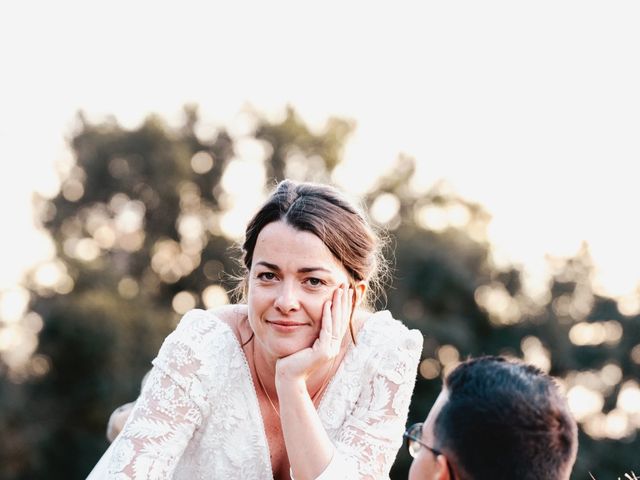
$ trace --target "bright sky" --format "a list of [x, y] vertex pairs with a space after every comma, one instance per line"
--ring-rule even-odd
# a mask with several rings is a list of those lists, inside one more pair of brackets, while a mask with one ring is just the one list
[[502, 255], [541, 275], [546, 255], [574, 255], [587, 240], [598, 268], [598, 281], [606, 292], [620, 296], [634, 291], [640, 280], [639, 178], [636, 167], [640, 156], [640, 5], [636, 1], [438, 2], [211, 2], [95, 2], [62, 0], [57, 2], [4, 2], [0, 10], [0, 214], [4, 222], [0, 263], [0, 290], [17, 282], [24, 268], [47, 256], [48, 249], [31, 225], [30, 192], [56, 193], [55, 161], [64, 157], [64, 139], [71, 131], [75, 112], [82, 109], [94, 118], [112, 113], [125, 125], [134, 126], [151, 111], [175, 120], [186, 102], [196, 102], [207, 119], [225, 125], [248, 103], [271, 116], [290, 102], [308, 122], [318, 125], [330, 115], [344, 115], [357, 121], [358, 129], [347, 149], [342, 178], [349, 178], [350, 188], [360, 190], [388, 168], [401, 151], [417, 158], [420, 184], [427, 187], [443, 177], [462, 195], [485, 206], [492, 215], [491, 238]]

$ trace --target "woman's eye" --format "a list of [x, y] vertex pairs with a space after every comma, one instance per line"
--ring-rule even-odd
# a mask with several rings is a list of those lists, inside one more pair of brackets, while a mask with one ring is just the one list
[[262, 272], [257, 275], [257, 278], [261, 280], [268, 280], [266, 281], [272, 280], [276, 278], [275, 274], [271, 272]]
[[323, 285], [323, 281], [317, 278], [312, 277], [312, 278], [307, 279], [307, 283], [312, 286], [315, 287], [317, 287]]

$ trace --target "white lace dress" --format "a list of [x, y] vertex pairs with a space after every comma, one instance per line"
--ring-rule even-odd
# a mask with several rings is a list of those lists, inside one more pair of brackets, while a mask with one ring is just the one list
[[[238, 479], [273, 480], [269, 449], [255, 388], [244, 352], [231, 328], [210, 311], [194, 310], [185, 315], [174, 332], [164, 341], [148, 379], [124, 428], [88, 477], [92, 479]], [[400, 446], [422, 346], [422, 336], [418, 330], [409, 330], [385, 310], [371, 315], [365, 322], [327, 388], [318, 408], [319, 417], [336, 449], [333, 459], [319, 479], [377, 479], [386, 478]]]

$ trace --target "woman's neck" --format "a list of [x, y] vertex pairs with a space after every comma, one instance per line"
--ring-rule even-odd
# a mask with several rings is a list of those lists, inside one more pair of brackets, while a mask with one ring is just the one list
[[[275, 403], [277, 403], [277, 391], [275, 381], [277, 357], [269, 354], [262, 346], [253, 333], [246, 317], [237, 324], [238, 335], [247, 359], [250, 363], [253, 371], [266, 395]], [[308, 392], [311, 398], [315, 401], [320, 399], [343, 358], [352, 341], [349, 331], [347, 330], [339, 353], [333, 361], [312, 373], [306, 382]], [[357, 309], [352, 316], [354, 338], [357, 336], [364, 322], [372, 312]]]

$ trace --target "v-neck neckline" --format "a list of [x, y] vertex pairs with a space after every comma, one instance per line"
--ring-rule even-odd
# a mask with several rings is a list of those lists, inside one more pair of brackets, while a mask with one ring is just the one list
[[[259, 418], [261, 438], [265, 446], [263, 454], [263, 460], [269, 471], [269, 479], [274, 480], [273, 473], [273, 467], [271, 463], [271, 454], [264, 419], [260, 407], [257, 390], [247, 357], [237, 336], [232, 327], [225, 321], [221, 319], [216, 319], [223, 324], [233, 339], [233, 343], [236, 349], [236, 353], [239, 353], [242, 359], [243, 368], [252, 391], [251, 400]], [[336, 379], [343, 373], [346, 358], [351, 355], [353, 350], [357, 346], [352, 341], [346, 351], [335, 373], [328, 383], [316, 409], [322, 424], [322, 417], [321, 412], [325, 403], [325, 399], [329, 396]], [[386, 312], [386, 311], [372, 312], [363, 323], [356, 336], [356, 343], [360, 343], [361, 338], [374, 317], [381, 313]]]

